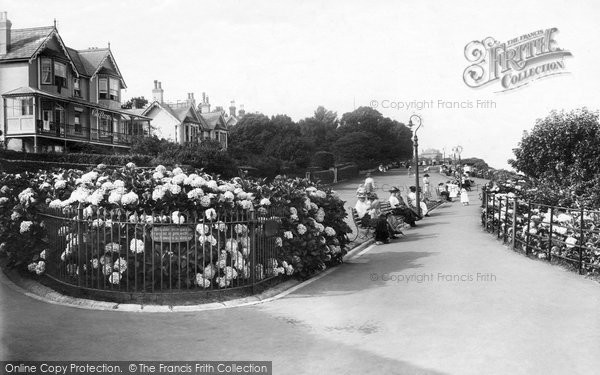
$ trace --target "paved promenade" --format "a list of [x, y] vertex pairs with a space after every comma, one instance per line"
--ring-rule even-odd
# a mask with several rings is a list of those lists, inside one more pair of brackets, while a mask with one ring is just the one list
[[[59, 360], [272, 360], [275, 374], [594, 374], [600, 366], [600, 284], [541, 261], [531, 260], [510, 251], [480, 229], [477, 192], [470, 194], [472, 205], [464, 207], [457, 202], [442, 205], [413, 229], [406, 230], [406, 237], [386, 245], [371, 247], [359, 257], [340, 266], [333, 272], [276, 301], [248, 307], [189, 313], [134, 313], [84, 310], [48, 304], [24, 296], [0, 283], [1, 348], [0, 357], [4, 359]], [[408, 184], [411, 180], [397, 171], [374, 177], [379, 184]], [[341, 196], [353, 197], [357, 181], [335, 187]], [[433, 181], [442, 178], [431, 173]]]

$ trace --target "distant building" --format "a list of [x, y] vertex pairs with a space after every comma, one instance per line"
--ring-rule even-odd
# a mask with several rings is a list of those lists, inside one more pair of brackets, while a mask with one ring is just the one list
[[202, 101], [197, 107], [193, 92], [188, 94], [186, 101], [166, 102], [164, 99], [164, 91], [162, 87], [162, 83], [154, 80], [153, 98], [153, 102], [143, 111], [143, 115], [152, 119], [153, 133], [159, 137], [179, 144], [192, 143], [198, 143], [208, 139], [214, 139], [220, 142], [225, 150], [228, 146], [228, 130], [222, 112], [217, 111], [211, 112], [210, 107], [209, 99], [203, 92]]
[[431, 149], [425, 149], [424, 151], [420, 152], [419, 157], [420, 158], [427, 160], [429, 164], [436, 164], [442, 161], [443, 155], [439, 150], [430, 148]]
[[0, 128], [7, 148], [24, 152], [66, 151], [77, 143], [89, 143], [122, 150], [130, 149], [134, 136], [147, 136], [150, 132], [150, 119], [137, 111], [121, 109], [121, 90], [127, 87], [110, 48], [92, 48], [84, 50], [76, 50], [66, 46], [59, 34], [56, 25], [52, 26], [21, 29], [13, 29], [6, 12], [0, 12], [0, 94], [3, 100], [0, 110]]

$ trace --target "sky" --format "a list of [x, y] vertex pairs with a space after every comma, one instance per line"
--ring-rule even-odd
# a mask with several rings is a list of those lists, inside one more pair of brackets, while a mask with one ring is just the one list
[[[570, 110], [584, 106], [597, 111], [599, 96], [600, 51], [595, 40], [600, 34], [600, 2], [591, 0], [575, 1], [554, 0], [516, 1], [443, 1], [411, 0], [399, 1], [313, 0], [225, 1], [159, 0], [82, 1], [68, 0], [2, 0], [0, 11], [6, 11], [14, 29], [51, 25], [56, 18], [60, 35], [67, 46], [78, 49], [110, 46], [127, 85], [123, 99], [139, 96], [152, 97], [153, 80], [161, 81], [166, 101], [184, 100], [191, 91], [197, 100], [206, 92], [213, 106], [229, 107], [231, 100], [244, 105], [247, 112], [260, 112], [268, 115], [285, 114], [296, 120], [310, 117], [320, 104], [340, 115], [361, 106], [373, 106], [386, 116], [407, 124], [411, 115], [419, 114], [423, 125], [418, 131], [420, 149], [436, 148], [448, 154], [455, 145], [462, 145], [462, 157], [480, 157], [496, 168], [505, 168], [525, 130], [532, 130], [536, 120], [547, 116], [551, 110]], [[563, 60], [565, 73], [536, 80], [518, 89], [503, 92], [498, 81], [478, 88], [467, 87], [462, 74], [471, 63], [465, 57], [465, 45], [491, 37], [503, 43], [526, 34], [557, 27], [554, 37], [555, 45], [573, 54]], [[428, 103], [423, 109], [413, 108], [419, 103]], [[478, 100], [489, 105], [478, 107]]]

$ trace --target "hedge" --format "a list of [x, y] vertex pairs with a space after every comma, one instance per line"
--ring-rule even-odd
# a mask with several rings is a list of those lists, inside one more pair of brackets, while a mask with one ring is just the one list
[[342, 168], [338, 168], [338, 181], [346, 180], [349, 179], [357, 177], [359, 174], [359, 170], [357, 165], [351, 165]]
[[325, 170], [323, 171], [316, 171], [311, 173], [311, 179], [315, 181], [319, 181], [323, 183], [333, 183], [334, 179], [334, 172], [331, 170]]

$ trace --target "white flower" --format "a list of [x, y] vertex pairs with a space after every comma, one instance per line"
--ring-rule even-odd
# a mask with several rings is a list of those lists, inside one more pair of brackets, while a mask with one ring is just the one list
[[287, 265], [289, 266], [285, 267], [284, 266], [286, 275], [290, 275], [289, 276], [293, 275], [294, 271], [294, 269], [292, 265]]
[[569, 236], [565, 241], [567, 248], [573, 248], [576, 243], [577, 243], [577, 239], [573, 237]]
[[111, 262], [104, 264], [102, 268], [102, 271], [105, 276], [107, 276], [113, 273], [114, 272], [113, 267], [113, 263]]
[[245, 249], [250, 247], [250, 238], [246, 236], [242, 236], [244, 237], [238, 237], [238, 239], [237, 239], [241, 246], [241, 247]]
[[45, 259], [43, 260], [47, 259], [48, 249], [47, 251], [46, 249], [42, 251], [39, 256], [40, 258], [41, 259]]
[[22, 221], [20, 225], [20, 233], [23, 234], [26, 232], [28, 232], [33, 224], [33, 222], [31, 221]]
[[235, 233], [242, 235], [246, 233], [247, 233], [248, 229], [246, 225], [242, 224], [236, 224], [234, 228]]
[[326, 236], [327, 235], [331, 237], [335, 236], [336, 234], [335, 230], [331, 227], [327, 226], [325, 229]]
[[226, 191], [223, 195], [223, 198], [228, 201], [231, 201], [235, 199], [235, 195], [230, 191]]
[[183, 174], [183, 170], [179, 167], [178, 167], [174, 169], [173, 170], [172, 172], [174, 176], [176, 176], [182, 174]]
[[204, 194], [203, 190], [199, 188], [195, 188], [191, 190], [190, 190], [187, 195], [188, 199], [192, 200], [193, 199], [197, 199], [203, 196]]
[[49, 208], [51, 208], [56, 209], [61, 207], [62, 201], [59, 199], [54, 199], [56, 200], [52, 200], [49, 204]]
[[117, 190], [113, 190], [110, 194], [108, 198], [108, 202], [112, 204], [120, 204], [121, 202], [122, 196]]
[[120, 244], [112, 242], [105, 245], [105, 252], [119, 253], [121, 248]]
[[225, 251], [230, 252], [237, 251], [238, 245], [238, 243], [236, 239], [230, 238], [231, 239], [227, 239], [225, 245]]
[[209, 197], [205, 195], [200, 198], [200, 202], [201, 206], [206, 207], [210, 207], [211, 203], [210, 197]]
[[172, 214], [171, 219], [173, 223], [177, 224], [181, 224], [185, 223], [185, 217], [182, 215], [181, 215], [179, 211], [174, 211]]
[[224, 288], [230, 285], [231, 281], [224, 277], [217, 277], [216, 281], [220, 288]]
[[64, 180], [57, 180], [54, 184], [54, 189], [57, 190], [63, 189], [66, 188], [66, 181]]
[[217, 219], [217, 214], [215, 210], [211, 208], [205, 211], [205, 215], [207, 219], [212, 221]]
[[37, 265], [37, 263], [33, 262], [28, 265], [28, 271], [33, 272], [35, 272]]
[[214, 265], [210, 264], [206, 266], [203, 271], [203, 275], [205, 278], [210, 280], [216, 275], [217, 271], [216, 267]]
[[216, 181], [212, 180], [208, 181], [207, 180], [206, 186], [210, 189], [214, 191], [218, 191], [219, 189], [218, 183]]
[[195, 281], [197, 285], [203, 288], [208, 288], [211, 286], [211, 282], [210, 279], [205, 278], [201, 273], [197, 273]]
[[228, 266], [224, 268], [224, 277], [229, 280], [236, 279], [238, 275], [238, 274], [235, 268]]
[[217, 241], [214, 236], [210, 235], [201, 235], [198, 237], [198, 241], [201, 243], [209, 242], [212, 246], [216, 246], [217, 245]]
[[222, 232], [225, 232], [227, 228], [227, 226], [223, 221], [219, 221], [214, 224], [214, 228]]
[[300, 235], [304, 235], [306, 233], [307, 229], [303, 224], [298, 224], [297, 229], [297, 230]]
[[187, 177], [185, 174], [182, 173], [175, 175], [172, 179], [172, 183], [178, 185], [182, 185]]
[[159, 172], [154, 172], [152, 176], [153, 179], [159, 181], [163, 179], [164, 177], [163, 173]]
[[5, 197], [0, 197], [0, 205], [1, 205], [5, 204], [9, 202], [9, 198]]
[[13, 211], [11, 215], [11, 220], [13, 221], [17, 221], [21, 216], [21, 214], [19, 212], [15, 211]]
[[283, 242], [281, 237], [276, 237], [275, 240], [275, 244], [277, 247], [281, 247], [283, 246]]
[[152, 195], [152, 199], [155, 201], [157, 201], [163, 199], [164, 195], [165, 195], [166, 191], [163, 187], [164, 186], [157, 186], [153, 191]]
[[261, 264], [257, 264], [255, 267], [255, 276], [256, 280], [260, 280], [264, 279], [264, 266]]
[[162, 165], [158, 165], [155, 169], [155, 171], [161, 173], [165, 173], [167, 171], [166, 167], [165, 167]]
[[284, 237], [287, 239], [292, 239], [293, 237], [293, 235], [291, 231], [285, 231], [284, 233]]
[[197, 224], [196, 229], [197, 233], [201, 235], [207, 235], [211, 233], [210, 227], [207, 225], [200, 223], [201, 224]]
[[122, 257], [119, 257], [114, 263], [114, 270], [118, 271], [121, 273], [125, 272], [126, 271], [128, 266], [127, 263], [126, 259]]
[[244, 210], [250, 210], [253, 208], [253, 204], [251, 200], [247, 199], [237, 202]]
[[98, 218], [99, 219], [94, 219], [92, 222], [92, 228], [98, 228], [104, 226], [104, 221], [102, 219]]
[[44, 261], [40, 261], [36, 264], [35, 271], [37, 275], [39, 275], [43, 274], [45, 272], [46, 266]]
[[260, 202], [260, 205], [263, 206], [267, 206], [271, 205], [271, 203], [269, 199], [267, 198], [262, 198]]
[[130, 192], [125, 194], [124, 194], [121, 199], [121, 203], [124, 205], [132, 205], [137, 204], [139, 200], [139, 196], [135, 193], [134, 192]]
[[235, 268], [239, 270], [240, 270], [244, 267], [246, 263], [244, 259], [244, 257], [242, 253], [238, 251], [235, 251], [231, 253], [231, 258]]
[[95, 269], [97, 269], [99, 266], [99, 262], [97, 258], [95, 258], [90, 261], [91, 265], [92, 263], [92, 268]]
[[98, 173], [94, 171], [93, 171], [86, 173], [81, 176], [81, 182], [84, 183], [92, 183], [97, 180], [98, 176]]
[[558, 227], [554, 226], [553, 228], [553, 232], [558, 233], [556, 234], [566, 235], [568, 231], [567, 228], [563, 227]]
[[[198, 176], [193, 178], [190, 184], [190, 186], [195, 187], [193, 188], [198, 188], [203, 186], [206, 185], [206, 180], [203, 178]], [[190, 176], [191, 178], [191, 175]]]
[[325, 217], [325, 210], [324, 212], [323, 208], [319, 208], [316, 214], [316, 221], [319, 222], [323, 222]]
[[561, 223], [568, 222], [572, 221], [573, 219], [574, 218], [570, 215], [563, 213], [562, 213], [558, 215], [557, 220], [557, 221]]
[[132, 169], [136, 168], [136, 165], [132, 162], [130, 162], [126, 164], [126, 167], [130, 169]]
[[325, 226], [324, 225], [317, 222], [316, 222], [314, 223], [313, 223], [316, 230], [317, 228], [317, 232], [320, 233], [324, 231], [325, 230]]
[[121, 279], [121, 274], [118, 272], [112, 272], [109, 277], [109, 282], [116, 285], [117, 284], [119, 284]]
[[290, 214], [293, 215], [297, 215], [297, 213], [298, 213], [296, 208], [294, 207], [290, 207]]
[[130, 251], [136, 254], [139, 254], [144, 252], [144, 241], [135, 238], [131, 240], [130, 245]]

